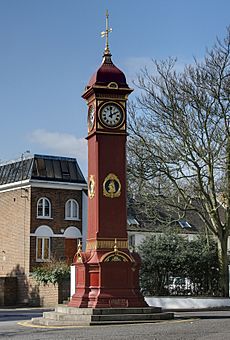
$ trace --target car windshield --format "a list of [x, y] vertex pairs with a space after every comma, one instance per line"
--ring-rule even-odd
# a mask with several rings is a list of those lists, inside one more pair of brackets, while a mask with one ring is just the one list
[[173, 282], [177, 285], [181, 285], [185, 284], [185, 278], [182, 278], [178, 277], [174, 279], [176, 280]]

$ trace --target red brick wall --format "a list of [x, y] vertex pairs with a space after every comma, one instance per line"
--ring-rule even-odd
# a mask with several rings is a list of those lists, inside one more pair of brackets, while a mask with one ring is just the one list
[[[65, 248], [64, 246], [65, 242], [65, 238], [57, 238], [53, 237], [55, 238], [51, 238], [50, 242], [51, 246], [51, 259], [56, 259], [65, 260]], [[36, 238], [35, 236], [31, 236], [30, 249], [30, 255], [31, 259], [30, 264], [30, 272], [32, 272], [34, 267], [36, 267], [42, 265], [43, 262], [36, 262]]]
[[[53, 189], [47, 188], [32, 188], [31, 198], [32, 196], [31, 205], [31, 233], [34, 233], [39, 226], [44, 225], [49, 226], [52, 230], [54, 234], [62, 235], [65, 230], [70, 226], [76, 226], [82, 233], [82, 192], [74, 190]], [[57, 259], [64, 259], [65, 256], [64, 237], [52, 237], [51, 240], [51, 258], [53, 257]], [[70, 199], [74, 199], [78, 202], [79, 206], [79, 213], [80, 221], [65, 220], [65, 203]], [[51, 203], [51, 218], [37, 218], [37, 202], [41, 197], [45, 197], [49, 199]], [[33, 267], [41, 264], [36, 261], [36, 237], [32, 236], [31, 239], [30, 254], [30, 271], [32, 271]]]
[[[52, 189], [46, 188], [32, 188], [32, 193], [31, 216], [32, 216], [31, 223], [31, 232], [34, 233], [37, 228], [41, 225], [46, 225], [52, 228], [53, 232], [57, 234], [61, 233], [60, 229], [66, 229], [68, 226], [73, 225], [77, 227], [81, 230], [82, 226], [82, 221], [69, 221], [65, 220], [65, 203], [70, 199], [74, 199], [78, 202], [79, 206], [79, 215], [81, 219], [82, 213], [82, 195], [81, 191], [71, 190]], [[49, 199], [52, 206], [51, 211], [51, 219], [37, 218], [37, 202], [40, 197], [45, 197]]]

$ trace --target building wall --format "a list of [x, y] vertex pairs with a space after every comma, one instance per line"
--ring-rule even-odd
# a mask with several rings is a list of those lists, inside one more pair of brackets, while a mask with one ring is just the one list
[[70, 296], [70, 283], [68, 280], [64, 281], [60, 284], [49, 284], [45, 285], [41, 283], [38, 283], [34, 278], [30, 276], [29, 279], [29, 305], [32, 306], [51, 307], [55, 307], [56, 305], [68, 300]]
[[[128, 231], [129, 246], [131, 250], [135, 249], [139, 248], [138, 247], [144, 239], [150, 237], [154, 235], [157, 236], [161, 235], [161, 233], [147, 232], [142, 232]], [[194, 234], [186, 233], [180, 233], [179, 235], [191, 241], [195, 240], [201, 234], [197, 233], [192, 233]], [[227, 250], [228, 248], [228, 253], [230, 253], [230, 235], [228, 238]], [[211, 235], [210, 235], [210, 237], [215, 237]]]
[[26, 290], [25, 286], [26, 282], [26, 278], [25, 273], [28, 273], [29, 269], [29, 258], [30, 236], [30, 189], [25, 190], [19, 188], [19, 189], [0, 191], [0, 276], [17, 276], [20, 283], [18, 286], [18, 302], [26, 302], [27, 298]]
[[[64, 257], [64, 246], [65, 242], [64, 233], [69, 226], [76, 226], [82, 233], [82, 192], [79, 190], [70, 190], [28, 187], [27, 190], [21, 188], [1, 191], [0, 194], [0, 276], [17, 276], [18, 285], [17, 286], [17, 294], [18, 298], [17, 303], [29, 303], [31, 299], [31, 294], [36, 297], [37, 291], [37, 286], [31, 288], [31, 280], [28, 275], [32, 271], [33, 267], [39, 265], [36, 261], [36, 237], [30, 235], [35, 232], [38, 227], [42, 225], [48, 225], [52, 230], [55, 237], [51, 237], [51, 244], [52, 256], [59, 259]], [[37, 218], [37, 200], [42, 197], [46, 197], [50, 200], [52, 207], [52, 214], [51, 219]], [[79, 205], [79, 215], [80, 219], [77, 221], [69, 220], [65, 220], [65, 203], [70, 199], [75, 199]], [[44, 297], [40, 299], [47, 299], [45, 296], [50, 296], [46, 292], [46, 288], [39, 288], [40, 292], [44, 290]], [[43, 302], [47, 305], [50, 302]], [[56, 288], [53, 290], [56, 292]]]
[[[65, 255], [65, 242], [64, 233], [67, 228], [71, 226], [77, 227], [82, 234], [82, 191], [78, 190], [71, 190], [43, 188], [37, 188], [32, 187], [31, 214], [31, 233], [35, 233], [37, 228], [43, 225], [47, 226], [51, 228], [53, 232], [55, 237], [51, 237], [51, 257], [57, 259], [64, 259]], [[78, 202], [79, 206], [79, 220], [65, 220], [65, 203], [70, 199], [74, 199]], [[51, 203], [51, 218], [37, 218], [37, 201], [42, 197], [48, 198]], [[41, 263], [36, 262], [36, 237], [31, 236], [30, 259], [30, 271], [32, 271], [34, 266], [40, 265]]]
[[45, 285], [40, 284], [30, 279], [29, 298], [29, 305], [31, 306], [52, 307], [56, 306], [58, 303], [58, 285], [49, 284]]
[[[43, 225], [47, 225], [52, 229], [55, 234], [61, 234], [61, 229], [65, 230], [68, 226], [73, 225], [82, 230], [82, 220], [76, 221], [65, 220], [65, 203], [70, 199], [74, 199], [78, 202], [79, 206], [79, 216], [82, 217], [82, 192], [79, 190], [66, 190], [60, 189], [40, 188], [32, 187], [32, 191], [31, 214], [32, 218], [31, 219], [31, 233], [34, 233], [39, 226]], [[49, 199], [52, 205], [51, 219], [37, 218], [37, 202], [40, 197], [45, 197]]]

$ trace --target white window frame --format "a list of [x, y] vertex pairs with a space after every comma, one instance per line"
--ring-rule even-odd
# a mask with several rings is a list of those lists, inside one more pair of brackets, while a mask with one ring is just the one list
[[[50, 241], [50, 237], [44, 236], [37, 236], [36, 239], [36, 262], [49, 262], [50, 260], [50, 246], [51, 242]], [[38, 240], [41, 240], [42, 242], [42, 246], [41, 248], [42, 252], [41, 257], [38, 257]], [[44, 258], [45, 250], [45, 240], [48, 240], [48, 258]]]
[[[70, 199], [66, 202], [65, 207], [65, 220], [79, 220], [77, 221], [81, 220], [79, 218], [79, 206], [78, 202], [74, 199]], [[76, 205], [77, 213], [77, 217], [73, 216], [74, 210], [74, 203]], [[68, 214], [69, 208], [68, 210], [69, 205], [70, 203], [70, 216], [68, 216]]]
[[129, 247], [134, 249], [136, 245], [136, 239], [135, 234], [130, 234], [128, 238]]
[[[52, 218], [51, 217], [51, 204], [50, 200], [46, 197], [42, 197], [38, 199], [37, 204], [37, 218], [48, 219]], [[46, 204], [44, 203], [48, 202], [49, 208], [49, 215], [46, 216], [45, 213]], [[41, 201], [42, 201], [42, 215], [39, 215], [38, 207]]]

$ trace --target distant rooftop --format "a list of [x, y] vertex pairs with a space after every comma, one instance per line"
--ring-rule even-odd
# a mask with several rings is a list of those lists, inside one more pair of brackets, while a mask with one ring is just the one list
[[0, 185], [2, 185], [21, 181], [29, 179], [48, 181], [79, 183], [85, 184], [86, 183], [85, 179], [75, 158], [42, 155], [34, 154], [29, 157], [23, 158], [19, 160], [13, 161], [8, 162], [4, 164], [0, 164]]

